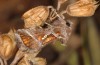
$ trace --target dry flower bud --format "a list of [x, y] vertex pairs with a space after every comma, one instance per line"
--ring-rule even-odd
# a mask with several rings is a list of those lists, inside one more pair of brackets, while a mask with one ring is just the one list
[[46, 65], [46, 60], [42, 58], [39, 58], [33, 57], [33, 54], [25, 54], [25, 56], [19, 61], [18, 65]]
[[91, 16], [95, 13], [95, 9], [96, 10], [98, 6], [96, 1], [82, 0], [79, 1], [68, 6], [66, 10], [68, 12], [66, 13], [70, 15], [70, 16], [83, 17]]
[[24, 20], [25, 24], [25, 28], [28, 28], [42, 25], [46, 20], [49, 14], [49, 9], [45, 6], [40, 6], [33, 8], [26, 12], [24, 14], [22, 17]]
[[0, 37], [0, 56], [5, 59], [7, 60], [12, 57], [16, 49], [16, 44], [14, 39], [13, 36], [12, 32], [7, 33], [9, 34], [2, 34]]

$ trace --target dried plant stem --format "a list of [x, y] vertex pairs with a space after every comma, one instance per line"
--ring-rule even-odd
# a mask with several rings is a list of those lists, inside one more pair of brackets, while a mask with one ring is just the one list
[[67, 1], [69, 0], [58, 0], [57, 10], [59, 10], [62, 4], [66, 2]]
[[24, 52], [19, 50], [18, 51], [13, 61], [10, 65], [16, 65], [17, 62], [24, 56]]
[[4, 58], [3, 60], [0, 56], [0, 65], [7, 65], [7, 62]]
[[3, 61], [0, 57], [0, 65], [4, 65]]

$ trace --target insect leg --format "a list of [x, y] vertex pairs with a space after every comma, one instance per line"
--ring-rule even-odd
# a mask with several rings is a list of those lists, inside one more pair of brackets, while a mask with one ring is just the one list
[[66, 18], [62, 15], [66, 13], [66, 10], [62, 11], [59, 15], [56, 11], [57, 10], [52, 7], [53, 6], [48, 6], [48, 8], [51, 8], [50, 16], [48, 17], [50, 17], [50, 21], [51, 21], [58, 17], [58, 18], [62, 19]]
[[48, 6], [49, 9], [51, 9], [51, 11], [49, 15], [50, 19], [49, 17], [50, 21], [54, 20], [57, 16], [55, 12], [56, 12], [56, 8], [55, 10], [52, 6]]

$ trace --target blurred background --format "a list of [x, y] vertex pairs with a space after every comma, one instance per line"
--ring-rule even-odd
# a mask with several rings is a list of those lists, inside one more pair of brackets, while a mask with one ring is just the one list
[[[68, 19], [72, 21], [73, 21], [74, 25], [73, 27], [73, 31], [71, 36], [67, 44], [67, 47], [62, 46], [59, 42], [55, 43], [57, 44], [51, 45], [50, 44], [43, 48], [41, 52], [37, 55], [40, 57], [42, 57], [46, 59], [47, 61], [47, 65], [100, 65], [100, 6], [99, 6], [96, 11], [94, 15], [90, 17], [83, 17], [85, 18], [79, 17], [73, 17], [66, 15], [66, 19]], [[24, 24], [23, 19], [22, 21], [21, 17], [23, 14], [23, 13], [32, 8], [40, 5], [44, 5], [46, 6], [51, 5], [55, 7], [57, 7], [57, 0], [0, 0], [0, 33], [2, 34], [7, 33], [11, 28], [20, 29], [18, 28], [23, 28]], [[68, 5], [73, 2], [70, 0], [67, 1], [69, 2], [66, 2], [62, 5], [61, 10], [64, 9], [62, 10], [66, 9], [67, 5]]]

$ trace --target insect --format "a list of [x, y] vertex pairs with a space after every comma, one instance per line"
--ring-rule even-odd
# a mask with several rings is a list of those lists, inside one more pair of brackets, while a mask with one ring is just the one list
[[[58, 18], [60, 20], [65, 22], [66, 25], [66, 21], [64, 21], [63, 17], [59, 14], [57, 13], [56, 9], [51, 6], [37, 6], [37, 7], [30, 9], [28, 12], [24, 13], [25, 14], [21, 17], [24, 19], [25, 24], [25, 28], [30, 28], [35, 29], [36, 27], [40, 27], [40, 26], [45, 24], [49, 25], [49, 27], [53, 29], [53, 26], [50, 24], [48, 23], [51, 22], [55, 19]], [[51, 32], [49, 34], [53, 33], [52, 34], [56, 37], [62, 38], [60, 37], [51, 30], [49, 32]], [[27, 30], [28, 35], [32, 36], [30, 32], [30, 35], [28, 31]], [[47, 34], [46, 34], [44, 35], [49, 35]], [[47, 36], [43, 36], [45, 37]], [[37, 29], [36, 28], [36, 30], [37, 30]], [[25, 31], [24, 30], [24, 32], [25, 32]], [[33, 35], [34, 35], [34, 34], [33, 33]]]
[[36, 30], [32, 29], [33, 28], [23, 29], [19, 29], [15, 34], [17, 43], [18, 43], [20, 53], [18, 52], [15, 58], [16, 59], [12, 61], [14, 62], [10, 65], [15, 65], [18, 60], [22, 57], [23, 57], [23, 54], [30, 53], [35, 54], [33, 53], [37, 53], [37, 51], [39, 51], [45, 46], [49, 43], [58, 40], [56, 39], [61, 39], [65, 41], [67, 41], [70, 35], [72, 29], [70, 27], [66, 26], [66, 23], [65, 25], [66, 22], [62, 22], [58, 20], [55, 21], [51, 24], [53, 28], [49, 27], [45, 28], [36, 28]]

